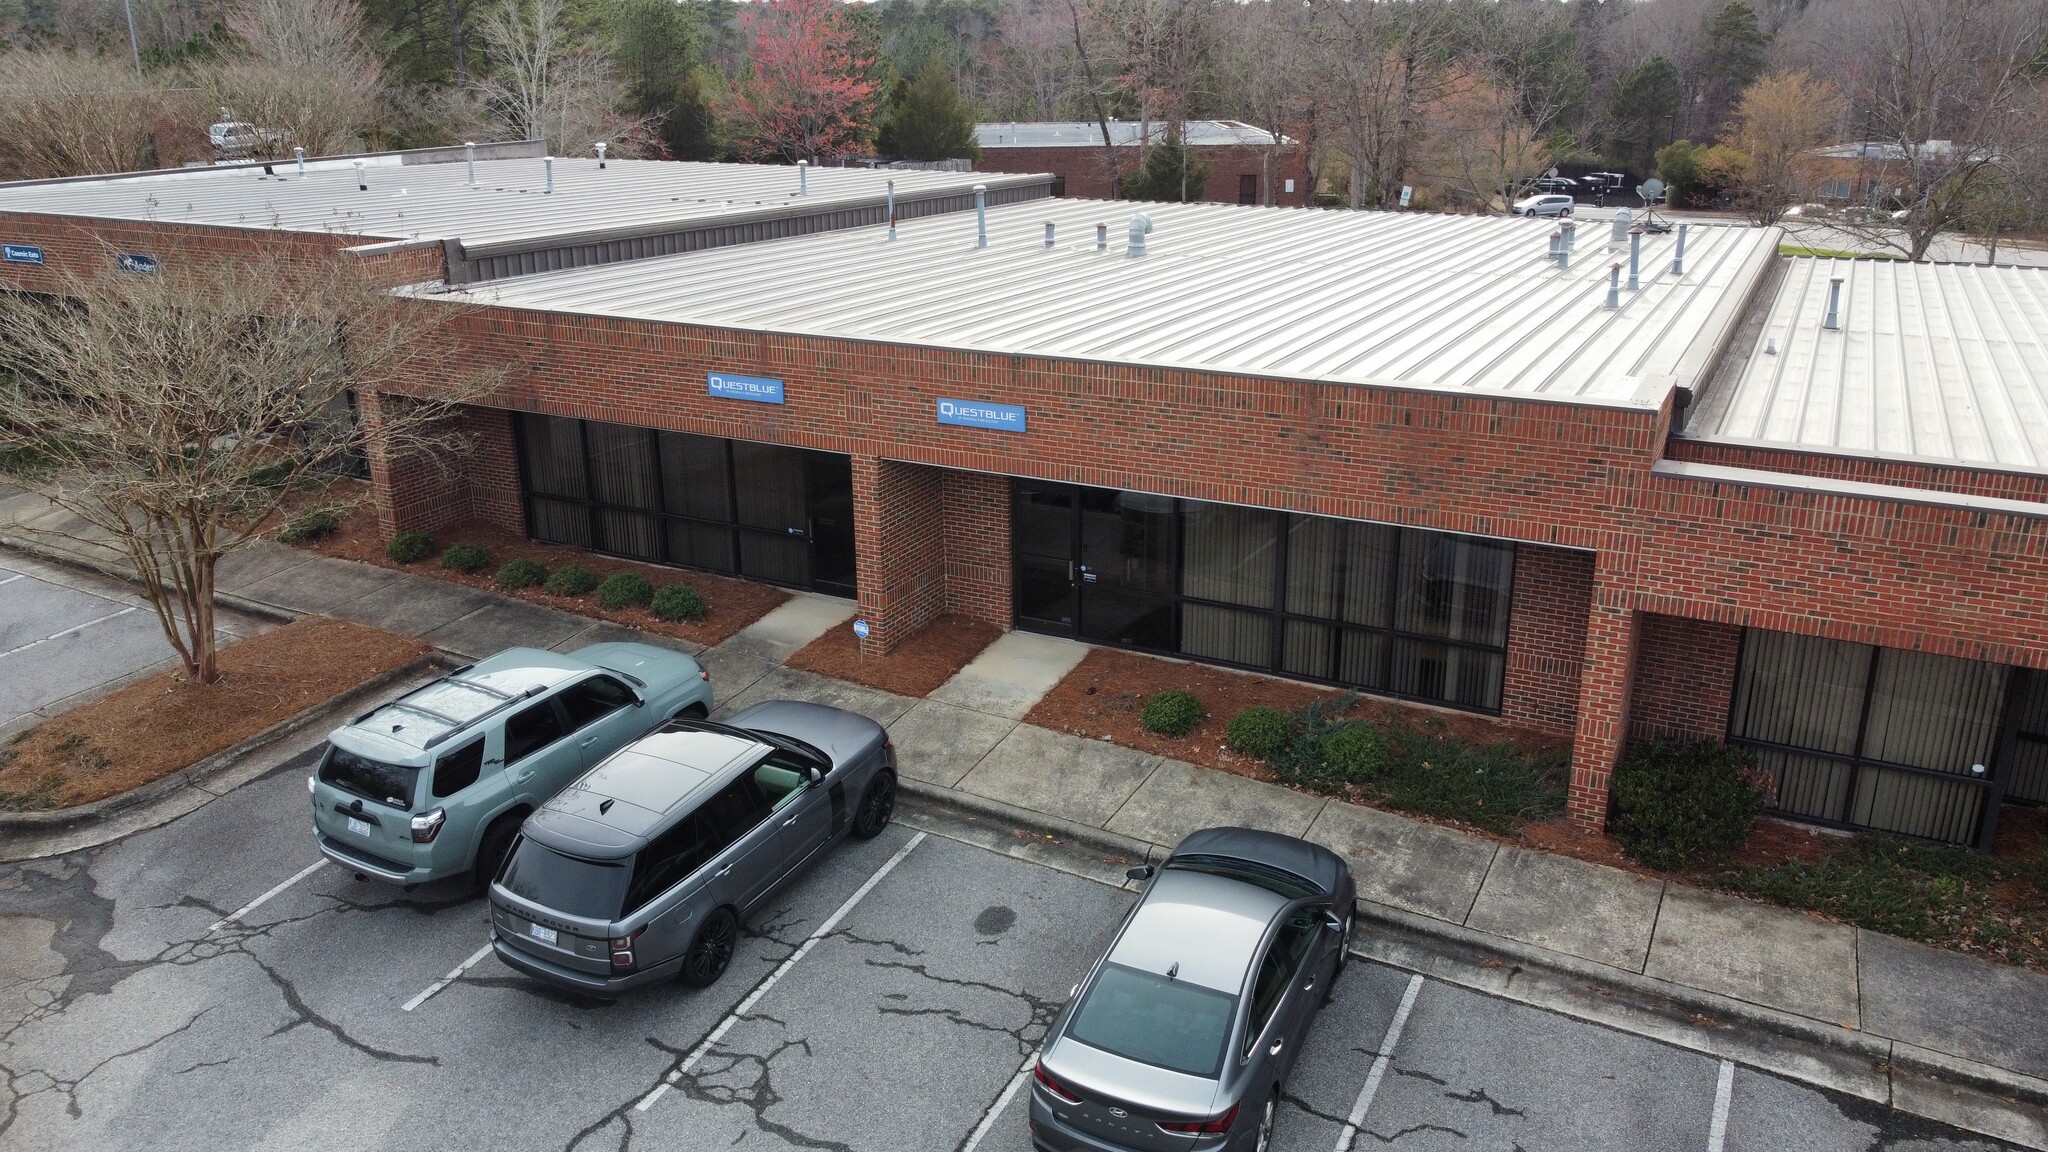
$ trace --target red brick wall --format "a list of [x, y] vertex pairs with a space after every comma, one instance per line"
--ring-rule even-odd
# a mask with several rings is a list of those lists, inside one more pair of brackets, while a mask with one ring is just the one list
[[[1232, 204], [1239, 203], [1240, 177], [1247, 175], [1259, 177], [1260, 196], [1252, 203], [1268, 203], [1265, 193], [1270, 177], [1272, 205], [1299, 206], [1309, 203], [1311, 192], [1304, 174], [1302, 152], [1297, 146], [1274, 150], [1269, 165], [1265, 150], [1252, 146], [1200, 146], [1192, 150], [1199, 160], [1211, 166], [1203, 190], [1191, 199]], [[1101, 147], [983, 148], [978, 169], [998, 173], [1052, 173], [1064, 178], [1063, 195], [1070, 198], [1116, 199], [1106, 154]], [[1133, 146], [1118, 150], [1117, 161], [1120, 170], [1128, 174], [1140, 163], [1140, 151]], [[1295, 192], [1290, 195], [1284, 191], [1286, 179], [1295, 180]]]
[[[412, 456], [394, 459], [373, 450], [370, 455], [373, 497], [381, 531], [387, 539], [399, 530], [436, 530], [468, 519], [482, 520], [517, 533], [525, 530], [510, 412], [496, 409], [464, 408], [450, 430], [467, 441], [470, 450], [458, 458], [443, 460]], [[366, 396], [362, 401], [362, 418], [372, 430], [383, 405], [394, 401]]]
[[1013, 574], [1009, 480], [1005, 477], [958, 471], [945, 472], [944, 519], [946, 530], [946, 611], [981, 619], [1007, 630], [1014, 623]]
[[1642, 616], [1630, 721], [1632, 739], [1666, 735], [1720, 740], [1725, 734], [1737, 668], [1742, 630], [1737, 626], [1652, 613]]
[[1595, 560], [1591, 553], [1526, 545], [1516, 549], [1502, 717], [1528, 727], [1565, 736], [1571, 735], [1575, 726]]
[[945, 472], [939, 469], [856, 454], [851, 463], [857, 541], [868, 546], [856, 549], [859, 611], [872, 631], [860, 642], [864, 654], [883, 656], [927, 624], [946, 607]]
[[[96, 220], [35, 214], [0, 212], [0, 242], [40, 246], [45, 252], [45, 264], [0, 263], [0, 287], [62, 294], [69, 278], [101, 276], [116, 271], [115, 253], [139, 253], [155, 256], [164, 271], [231, 257], [245, 258], [267, 252], [292, 262], [315, 262], [354, 245], [385, 246], [382, 240], [166, 222]], [[370, 269], [377, 283], [397, 285], [441, 278], [446, 263], [439, 243], [410, 244], [354, 257]]]
[[1982, 496], [2048, 503], [2048, 476], [1889, 460], [1716, 443], [1680, 438], [1672, 441], [1667, 456], [1676, 460]]

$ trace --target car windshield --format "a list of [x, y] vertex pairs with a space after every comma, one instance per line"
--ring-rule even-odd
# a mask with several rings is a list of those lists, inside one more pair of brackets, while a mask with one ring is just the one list
[[1076, 1011], [1067, 1033], [1080, 1042], [1135, 1061], [1195, 1076], [1214, 1078], [1219, 1074], [1237, 999], [1228, 994], [1115, 964], [1106, 964]]
[[384, 763], [331, 745], [318, 774], [322, 781], [359, 797], [402, 810], [410, 811], [420, 768]]
[[619, 915], [626, 886], [627, 870], [623, 863], [586, 860], [558, 853], [529, 839], [523, 839], [507, 864], [499, 882], [512, 893], [550, 910], [574, 917], [607, 921]]

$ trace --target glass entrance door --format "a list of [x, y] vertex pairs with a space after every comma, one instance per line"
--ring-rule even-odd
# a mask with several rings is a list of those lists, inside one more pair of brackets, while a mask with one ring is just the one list
[[1173, 498], [1087, 487], [1078, 491], [1080, 549], [1077, 567], [1081, 638], [1093, 642], [1165, 651], [1174, 651], [1178, 538], [1178, 511]]
[[1076, 635], [1078, 570], [1076, 536], [1076, 487], [1017, 480], [1013, 486], [1013, 522], [1016, 610], [1020, 626], [1041, 632], [1069, 636]]

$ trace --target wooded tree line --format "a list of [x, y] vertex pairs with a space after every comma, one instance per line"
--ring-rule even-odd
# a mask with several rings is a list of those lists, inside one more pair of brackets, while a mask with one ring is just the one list
[[[119, 0], [0, 0], [0, 33], [13, 48], [0, 69], [0, 159], [15, 175], [128, 167], [147, 159], [151, 95], [180, 90], [210, 118], [217, 108], [318, 151], [538, 135], [561, 153], [585, 153], [600, 139], [626, 155], [780, 160], [873, 152], [918, 159], [971, 155], [973, 121], [1075, 120], [1105, 128], [1113, 118], [1171, 128], [1184, 120], [1228, 117], [1287, 134], [1305, 150], [1305, 176], [1334, 203], [1391, 206], [1408, 185], [1429, 208], [1496, 211], [1553, 165], [1664, 175], [1678, 197], [1738, 205], [1767, 220], [1839, 173], [1812, 154], [1819, 145], [1874, 143], [1895, 153], [1873, 199], [1953, 225], [1966, 216], [2037, 217], [2048, 0], [892, 0], [852, 5], [814, 0], [133, 0], [143, 74], [136, 77]], [[1135, 180], [1160, 164], [1142, 156], [1118, 161]], [[94, 130], [55, 131], [68, 118], [96, 117]]]

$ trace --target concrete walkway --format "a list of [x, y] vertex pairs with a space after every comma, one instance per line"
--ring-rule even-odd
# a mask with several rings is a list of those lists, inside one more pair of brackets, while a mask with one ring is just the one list
[[[1667, 1039], [1739, 1060], [1757, 1047], [1716, 1031], [1738, 1023], [1790, 1039], [1805, 1054], [1784, 1073], [2038, 1149], [2048, 1141], [2048, 977], [1926, 947], [1804, 914], [1655, 880], [1024, 723], [1021, 718], [1086, 652], [1080, 644], [1009, 633], [925, 700], [907, 698], [785, 667], [788, 655], [853, 614], [850, 602], [801, 595], [712, 650], [417, 576], [262, 543], [236, 556], [222, 574], [223, 597], [296, 613], [326, 613], [413, 635], [470, 658], [519, 643], [563, 649], [628, 637], [693, 651], [711, 672], [722, 717], [761, 699], [803, 698], [855, 709], [890, 726], [907, 791], [1044, 835], [1075, 837], [1153, 860], [1193, 829], [1220, 824], [1246, 825], [1313, 839], [1347, 856], [1359, 881], [1362, 914], [1382, 928], [1361, 933], [1357, 946], [1370, 955], [1445, 975], [1507, 995], [1562, 980], [1597, 983], [1600, 997], [1630, 996], [1687, 1006], [1694, 1018], [1665, 1027]], [[0, 544], [104, 566], [106, 557], [69, 549], [8, 514], [21, 503], [0, 499]], [[1470, 964], [1443, 958], [1444, 940], [1484, 955]], [[1427, 951], [1402, 944], [1417, 934], [1439, 943]]]

